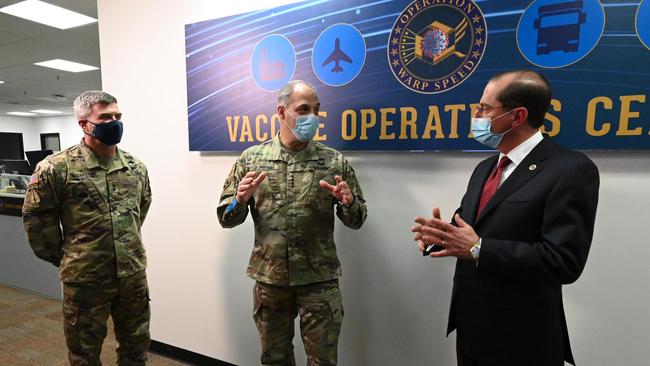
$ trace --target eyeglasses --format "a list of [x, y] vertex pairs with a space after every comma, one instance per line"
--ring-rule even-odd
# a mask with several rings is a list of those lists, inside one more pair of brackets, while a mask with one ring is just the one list
[[483, 104], [479, 104], [476, 110], [479, 114], [483, 114], [491, 110], [498, 109], [503, 109], [508, 107], [502, 106], [491, 106]]

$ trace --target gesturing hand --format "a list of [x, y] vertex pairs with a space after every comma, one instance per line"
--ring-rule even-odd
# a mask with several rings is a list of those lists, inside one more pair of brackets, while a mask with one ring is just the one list
[[434, 219], [441, 220], [441, 213], [439, 208], [435, 207], [432, 211], [432, 219], [428, 219], [423, 217], [416, 217], [415, 221], [417, 224], [410, 229], [415, 233], [414, 240], [417, 241], [420, 252], [424, 252], [428, 246], [432, 244], [440, 244], [445, 241], [441, 238], [436, 238], [429, 236], [425, 239], [425, 235], [424, 226], [433, 226], [433, 218]]
[[415, 234], [414, 240], [418, 241], [419, 248], [422, 252], [427, 243], [434, 243], [442, 246], [446, 249], [440, 251], [431, 253], [430, 257], [439, 257], [452, 256], [464, 259], [473, 259], [470, 250], [474, 244], [480, 239], [474, 230], [472, 226], [466, 223], [458, 213], [453, 217], [457, 227], [440, 219], [439, 209], [435, 208], [433, 214], [433, 218], [429, 220], [425, 218], [419, 217], [415, 220], [417, 224], [411, 229]]
[[240, 182], [237, 188], [236, 200], [240, 204], [245, 204], [250, 198], [254, 194], [261, 183], [265, 179], [268, 174], [266, 172], [262, 172], [257, 175], [256, 172], [252, 171], [247, 173]]
[[325, 189], [329, 191], [333, 197], [340, 201], [343, 205], [347, 206], [353, 203], [354, 197], [347, 183], [343, 181], [341, 177], [335, 175], [336, 185], [332, 185], [322, 179], [319, 183], [320, 187]]

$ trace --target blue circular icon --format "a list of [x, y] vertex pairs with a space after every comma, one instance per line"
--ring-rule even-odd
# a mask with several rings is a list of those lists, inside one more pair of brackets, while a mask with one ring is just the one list
[[276, 91], [290, 81], [296, 69], [296, 57], [294, 48], [291, 42], [285, 36], [274, 34], [265, 37], [256, 45], [251, 56], [251, 71], [255, 82], [261, 88], [268, 91]]
[[590, 53], [599, 41], [604, 29], [605, 21], [604, 9], [598, 0], [569, 1], [565, 0], [535, 0], [521, 16], [517, 29], [517, 44], [522, 55], [530, 62], [538, 66], [548, 68], [556, 68], [565, 66], [575, 63]]
[[644, 46], [650, 50], [650, 1], [644, 0], [640, 4], [636, 16], [636, 26], [637, 34], [640, 40]]
[[365, 41], [360, 31], [352, 25], [346, 24], [336, 24], [329, 27], [322, 32], [317, 39], [313, 48], [312, 55], [312, 66], [315, 73], [320, 80], [325, 84], [331, 86], [342, 86], [352, 81], [360, 72], [365, 62], [366, 52], [366, 46]]

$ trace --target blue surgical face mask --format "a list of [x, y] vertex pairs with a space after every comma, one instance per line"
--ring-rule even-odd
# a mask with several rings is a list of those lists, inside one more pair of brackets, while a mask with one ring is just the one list
[[475, 140], [491, 148], [496, 149], [500, 143], [504, 135], [512, 130], [512, 127], [507, 131], [501, 134], [492, 132], [491, 130], [492, 124], [492, 120], [495, 120], [513, 111], [512, 110], [498, 116], [493, 119], [489, 117], [484, 117], [480, 118], [474, 117], [471, 120], [471, 129]]
[[287, 111], [285, 112], [295, 119], [297, 125], [290, 130], [296, 138], [302, 142], [308, 142], [313, 139], [318, 129], [319, 125], [319, 117], [313, 114], [308, 115], [304, 116], [294, 116]]
[[119, 120], [115, 120], [105, 123], [94, 123], [90, 121], [86, 120], [88, 122], [94, 125], [94, 127], [91, 135], [106, 145], [114, 145], [118, 144], [121, 140], [123, 133], [123, 123]]

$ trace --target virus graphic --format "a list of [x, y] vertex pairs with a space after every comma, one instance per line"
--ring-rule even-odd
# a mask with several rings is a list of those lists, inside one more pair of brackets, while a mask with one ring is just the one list
[[444, 52], [448, 47], [450, 43], [449, 34], [437, 28], [430, 28], [422, 37], [421, 43], [421, 47], [424, 55], [431, 59], [433, 59], [437, 56]]

